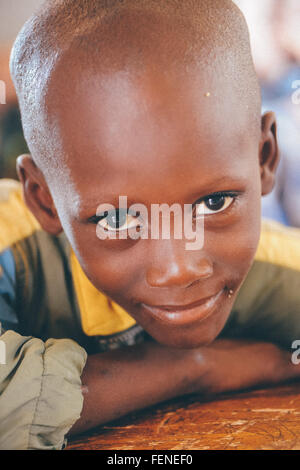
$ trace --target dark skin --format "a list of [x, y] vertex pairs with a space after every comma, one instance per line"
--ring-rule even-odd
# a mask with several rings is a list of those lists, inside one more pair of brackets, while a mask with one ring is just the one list
[[[260, 198], [273, 189], [278, 158], [275, 115], [271, 112], [264, 115], [259, 123], [251, 121], [244, 107], [228, 92], [230, 84], [223, 83], [220, 91], [216, 80], [192, 68], [185, 74], [171, 70], [166, 76], [165, 69], [155, 63], [155, 74], [150, 66], [137, 74], [134, 70], [124, 75], [116, 73], [104, 74], [68, 68], [69, 78], [67, 85], [60, 81], [57, 89], [66, 100], [59, 105], [60, 98], [49, 111], [60, 124], [60, 145], [63, 152], [61, 172], [56, 181], [48, 181], [29, 154], [18, 158], [18, 170], [24, 189], [25, 201], [44, 229], [55, 236], [64, 230], [84, 271], [93, 284], [129, 312], [154, 340], [141, 345], [89, 357], [82, 376], [84, 405], [81, 418], [70, 431], [74, 434], [116, 418], [127, 413], [179, 395], [190, 393], [213, 393], [286, 380], [299, 375], [299, 367], [291, 366], [289, 353], [269, 344], [239, 341], [215, 340], [227, 320], [238, 291], [252, 264], [260, 234]], [[231, 193], [221, 209], [205, 215], [205, 243], [202, 250], [188, 252], [185, 247], [186, 240], [99, 240], [96, 236], [96, 224], [90, 220], [100, 203], [117, 204], [119, 195], [127, 195], [129, 204], [142, 203], [149, 208], [151, 204], [193, 204], [200, 201], [204, 210], [208, 197], [216, 193]], [[186, 305], [221, 291], [223, 295], [210, 317], [200, 321], [192, 321], [182, 326], [160, 321], [149, 314], [140, 304], [161, 305]], [[235, 292], [230, 299], [227, 294], [230, 288]]]

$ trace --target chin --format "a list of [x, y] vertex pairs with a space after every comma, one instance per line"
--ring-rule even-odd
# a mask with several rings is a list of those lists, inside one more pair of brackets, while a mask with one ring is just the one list
[[159, 343], [167, 347], [179, 349], [194, 349], [202, 347], [207, 346], [213, 342], [216, 338], [218, 336], [218, 332], [214, 333], [208, 332], [204, 335], [202, 331], [200, 335], [196, 335], [194, 330], [194, 333], [185, 332], [185, 333], [181, 331], [176, 334], [173, 332], [172, 334], [163, 332], [160, 332], [160, 334], [153, 334], [148, 332], [152, 337], [155, 340]]

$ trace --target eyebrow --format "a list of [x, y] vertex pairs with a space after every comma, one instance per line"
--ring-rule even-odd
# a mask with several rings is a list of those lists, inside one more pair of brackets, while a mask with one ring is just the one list
[[[81, 213], [94, 210], [95, 214], [96, 213], [97, 207], [101, 204], [110, 204], [114, 206], [114, 207], [118, 207], [119, 205], [119, 196], [125, 196], [127, 195], [121, 192], [119, 195], [110, 195], [110, 197], [105, 198], [102, 196], [97, 199], [93, 198], [89, 198], [85, 199], [83, 203], [79, 205], [79, 212]], [[127, 196], [127, 207], [131, 207], [130, 206], [135, 203]]]
[[[196, 189], [196, 191], [191, 194], [191, 196], [200, 199], [211, 194], [222, 192], [238, 191], [242, 189], [241, 188], [246, 186], [248, 179], [244, 177], [235, 178], [223, 176], [212, 181], [205, 186], [206, 187]], [[239, 189], [236, 188], [239, 187]]]

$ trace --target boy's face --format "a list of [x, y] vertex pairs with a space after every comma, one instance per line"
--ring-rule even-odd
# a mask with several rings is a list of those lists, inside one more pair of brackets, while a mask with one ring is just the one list
[[[141, 73], [125, 72], [95, 75], [90, 73], [73, 83], [71, 78], [61, 91], [65, 102], [55, 104], [55, 116], [60, 128], [60, 140], [68, 170], [61, 174], [58, 184], [50, 184], [51, 194], [62, 226], [87, 276], [95, 286], [128, 311], [151, 336], [163, 344], [178, 347], [194, 347], [209, 343], [220, 333], [228, 317], [238, 290], [246, 276], [253, 261], [260, 235], [260, 201], [262, 189], [260, 158], [261, 136], [260, 125], [252, 122], [243, 104], [234, 96], [226, 79], [202, 74], [195, 68], [181, 74], [149, 67]], [[140, 203], [146, 206], [150, 215], [152, 204], [199, 204], [199, 213], [204, 219], [204, 247], [192, 252], [186, 249], [187, 239], [176, 240], [172, 235], [172, 222], [170, 239], [142, 239], [100, 240], [96, 234], [96, 211], [100, 204], [109, 203], [118, 208], [118, 196], [127, 196], [128, 204]], [[128, 215], [127, 224], [135, 223], [133, 217]], [[228, 296], [230, 290], [234, 291], [233, 297]]]

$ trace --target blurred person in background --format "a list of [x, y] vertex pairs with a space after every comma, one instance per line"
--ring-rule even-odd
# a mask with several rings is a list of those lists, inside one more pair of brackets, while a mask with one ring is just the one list
[[0, 0], [0, 80], [5, 83], [6, 92], [5, 103], [0, 103], [0, 177], [12, 178], [17, 179], [16, 166], [16, 157], [20, 154], [29, 152], [24, 138], [23, 134], [15, 90], [12, 83], [9, 71], [9, 57], [13, 42], [18, 32], [24, 23], [41, 4], [43, 0]]
[[274, 219], [289, 225], [300, 226], [300, 36], [299, 32], [300, 20], [300, 0], [266, 0], [262, 1], [235, 0], [244, 13], [249, 25], [254, 60], [262, 88], [263, 112], [271, 109], [277, 114], [278, 137], [281, 154], [281, 161], [278, 173], [279, 177], [274, 191], [262, 200], [263, 216]]
[[22, 130], [20, 116], [15, 93], [9, 74], [8, 66], [9, 60], [9, 46], [1, 43], [0, 50], [0, 79], [4, 84], [4, 98], [0, 105], [0, 177], [13, 178], [17, 179], [16, 168], [16, 156], [20, 153], [26, 153], [27, 149]]

